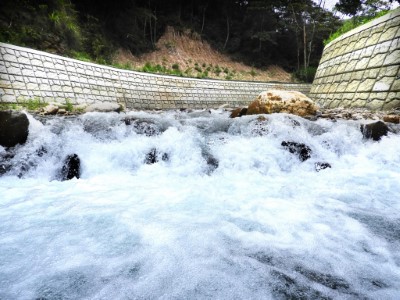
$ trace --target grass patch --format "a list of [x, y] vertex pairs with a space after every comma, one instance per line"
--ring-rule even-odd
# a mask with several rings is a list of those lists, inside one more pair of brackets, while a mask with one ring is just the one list
[[20, 104], [20, 105], [28, 110], [37, 110], [46, 106], [47, 106], [47, 103], [43, 101], [36, 97], [37, 98], [29, 99], [26, 101], [22, 101]]
[[93, 62], [93, 60], [88, 53], [84, 52], [72, 51], [71, 54], [72, 58], [83, 61], [88, 62]]
[[323, 42], [325, 46], [332, 41], [336, 39], [347, 32], [371, 21], [375, 19], [385, 15], [391, 11], [389, 10], [386, 10], [379, 12], [375, 15], [371, 16], [358, 16], [348, 20], [345, 20], [342, 25], [337, 31], [333, 33]]
[[8, 110], [13, 109], [11, 110], [16, 110], [18, 106], [17, 105], [16, 103], [8, 103], [2, 102], [4, 103], [0, 103], [0, 110]]
[[65, 109], [67, 110], [65, 111], [72, 112], [74, 108], [72, 102], [71, 104], [70, 99], [66, 99], [65, 105], [66, 107]]
[[49, 104], [45, 102], [40, 100], [40, 99], [36, 97], [32, 99], [20, 99], [18, 103], [8, 103], [4, 102], [0, 103], [0, 110], [11, 110], [9, 109], [16, 110], [21, 110], [25, 109], [30, 111], [34, 111], [44, 107], [48, 105]]

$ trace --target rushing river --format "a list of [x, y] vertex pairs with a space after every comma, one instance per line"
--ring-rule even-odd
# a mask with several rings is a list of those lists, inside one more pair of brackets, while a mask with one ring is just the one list
[[[210, 111], [113, 114], [91, 113], [72, 118], [49, 118], [39, 121], [30, 116], [30, 131], [27, 143], [12, 150], [9, 172], [0, 177], [0, 299], [283, 299], [400, 299], [400, 135], [391, 133], [378, 142], [363, 139], [359, 122], [318, 120], [314, 122], [284, 114], [268, 115], [266, 120], [255, 116], [230, 119], [225, 111]], [[81, 161], [81, 178], [64, 181], [58, 180], [65, 158], [76, 153]], [[286, 141], [306, 144], [311, 158], [301, 160], [297, 152], [292, 153], [281, 144]], [[331, 168], [315, 170], [324, 163], [329, 163]], [[0, 146], [0, 155], [6, 156], [6, 150]]]

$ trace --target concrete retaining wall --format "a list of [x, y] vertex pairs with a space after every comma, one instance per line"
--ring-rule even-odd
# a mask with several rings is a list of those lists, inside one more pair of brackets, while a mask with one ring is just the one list
[[325, 48], [310, 93], [310, 97], [324, 107], [361, 107], [376, 110], [388, 110], [393, 108], [400, 107], [400, 8], [388, 14], [372, 21], [349, 32], [328, 44]]
[[30, 49], [0, 43], [0, 102], [22, 102], [36, 98], [46, 102], [56, 101], [64, 104], [67, 99], [73, 103], [116, 102], [123, 103], [127, 108], [148, 109], [199, 108], [217, 107], [224, 104], [234, 107], [248, 104], [262, 91], [269, 89], [298, 90], [308, 95], [311, 85], [307, 84], [272, 83], [230, 81], [214, 80], [204, 80], [151, 74], [117, 69], [110, 67], [84, 62]]

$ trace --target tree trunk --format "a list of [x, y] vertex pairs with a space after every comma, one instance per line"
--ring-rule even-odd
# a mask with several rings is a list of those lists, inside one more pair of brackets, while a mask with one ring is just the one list
[[223, 47], [224, 51], [226, 47], [230, 36], [230, 29], [229, 18], [228, 15], [226, 19], [227, 25], [227, 34], [225, 42]]
[[153, 45], [154, 47], [156, 42], [157, 26], [157, 12], [155, 8], [154, 13], [154, 21], [155, 19], [154, 26], [154, 34], [153, 41]]
[[145, 17], [144, 21], [143, 36], [144, 40], [146, 37], [146, 29], [147, 21], [147, 17]]
[[205, 7], [203, 9], [202, 20], [202, 24], [200, 34], [202, 34], [204, 29], [205, 23], [205, 13], [207, 9], [208, 5], [208, 2]]

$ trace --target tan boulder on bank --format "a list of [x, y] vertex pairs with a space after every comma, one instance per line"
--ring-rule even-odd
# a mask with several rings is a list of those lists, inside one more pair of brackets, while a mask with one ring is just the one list
[[306, 96], [300, 92], [294, 91], [273, 90], [269, 90], [259, 94], [259, 96], [248, 106], [247, 115], [258, 114], [283, 113], [288, 113], [300, 116], [304, 116], [315, 115], [319, 107], [310, 99]]

